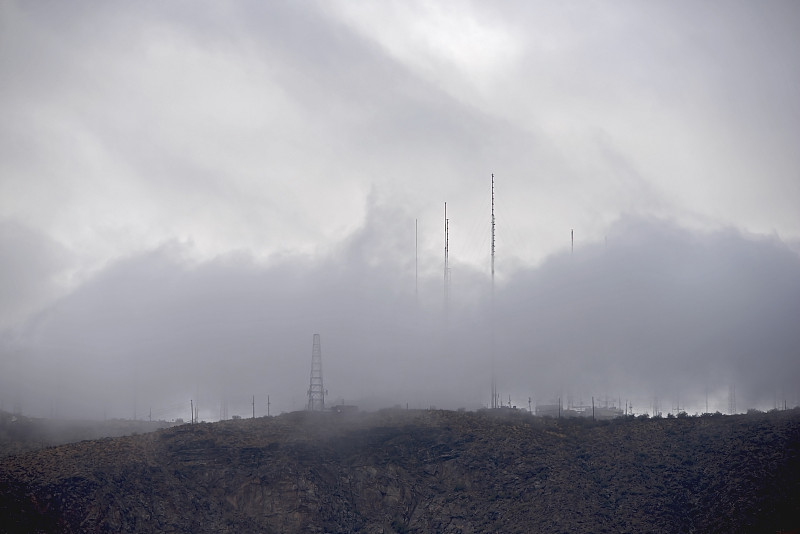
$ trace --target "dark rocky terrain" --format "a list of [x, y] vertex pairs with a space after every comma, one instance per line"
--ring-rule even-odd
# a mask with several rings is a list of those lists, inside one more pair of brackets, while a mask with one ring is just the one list
[[540, 419], [518, 412], [388, 411], [367, 414], [295, 413], [277, 417], [175, 427], [141, 435], [81, 442], [8, 456], [0, 460], [0, 531], [5, 532], [558, 532], [774, 532], [800, 529], [800, 410], [745, 415], [614, 420], [610, 422]]
[[157, 421], [114, 419], [100, 421], [94, 420], [80, 420], [32, 418], [0, 411], [0, 457], [17, 454], [56, 445], [91, 439], [146, 433], [176, 425], [166, 421]]

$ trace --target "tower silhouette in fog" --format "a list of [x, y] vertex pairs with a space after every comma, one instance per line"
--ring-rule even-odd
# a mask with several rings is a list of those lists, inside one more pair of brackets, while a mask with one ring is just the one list
[[308, 392], [308, 411], [324, 411], [324, 392], [322, 372], [321, 343], [319, 334], [314, 334], [313, 338], [312, 361], [311, 365], [310, 384]]

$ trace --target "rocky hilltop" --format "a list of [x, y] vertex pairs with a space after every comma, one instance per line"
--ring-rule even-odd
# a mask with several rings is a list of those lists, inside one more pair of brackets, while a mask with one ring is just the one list
[[22, 453], [50, 446], [85, 440], [145, 433], [176, 425], [175, 423], [164, 421], [113, 419], [100, 421], [90, 420], [56, 419], [31, 418], [0, 411], [0, 457]]
[[368, 414], [294, 413], [277, 417], [180, 426], [140, 435], [81, 442], [9, 456], [0, 461], [0, 532], [451, 532], [772, 532], [800, 529], [800, 412], [654, 419], [621, 419], [609, 422], [536, 418], [516, 411], [453, 412], [391, 410]]

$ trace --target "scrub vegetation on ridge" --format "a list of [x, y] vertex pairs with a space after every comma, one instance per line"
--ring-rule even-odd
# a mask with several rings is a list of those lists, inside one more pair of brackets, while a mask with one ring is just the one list
[[141, 435], [71, 444], [8, 457], [0, 461], [0, 513], [10, 519], [0, 531], [87, 532], [113, 531], [230, 532], [547, 532], [559, 531], [670, 532], [772, 532], [800, 527], [800, 410], [728, 416], [629, 418], [601, 422], [539, 418], [514, 410], [469, 412], [385, 410], [373, 413], [347, 414], [295, 412], [276, 417], [179, 426]]

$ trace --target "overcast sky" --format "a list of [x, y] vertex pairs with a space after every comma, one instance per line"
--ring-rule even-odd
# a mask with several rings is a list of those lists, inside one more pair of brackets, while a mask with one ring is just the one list
[[[800, 36], [800, 7], [795, 1], [621, 2], [5, 2], [0, 10], [0, 402], [34, 413], [141, 415], [149, 410], [173, 418], [192, 397], [203, 403], [206, 418], [218, 417], [222, 398], [245, 405], [253, 393], [265, 405], [268, 393], [275, 412], [302, 408], [306, 401], [313, 333], [322, 334], [324, 376], [331, 402], [475, 408], [489, 403], [492, 352], [499, 392], [515, 404], [594, 396], [635, 401], [635, 411], [688, 407], [691, 411], [728, 410], [728, 391], [736, 385], [738, 410], [800, 402]], [[492, 305], [490, 254], [491, 174], [496, 178], [497, 282]], [[444, 201], [450, 222], [450, 301], [444, 304]]]

